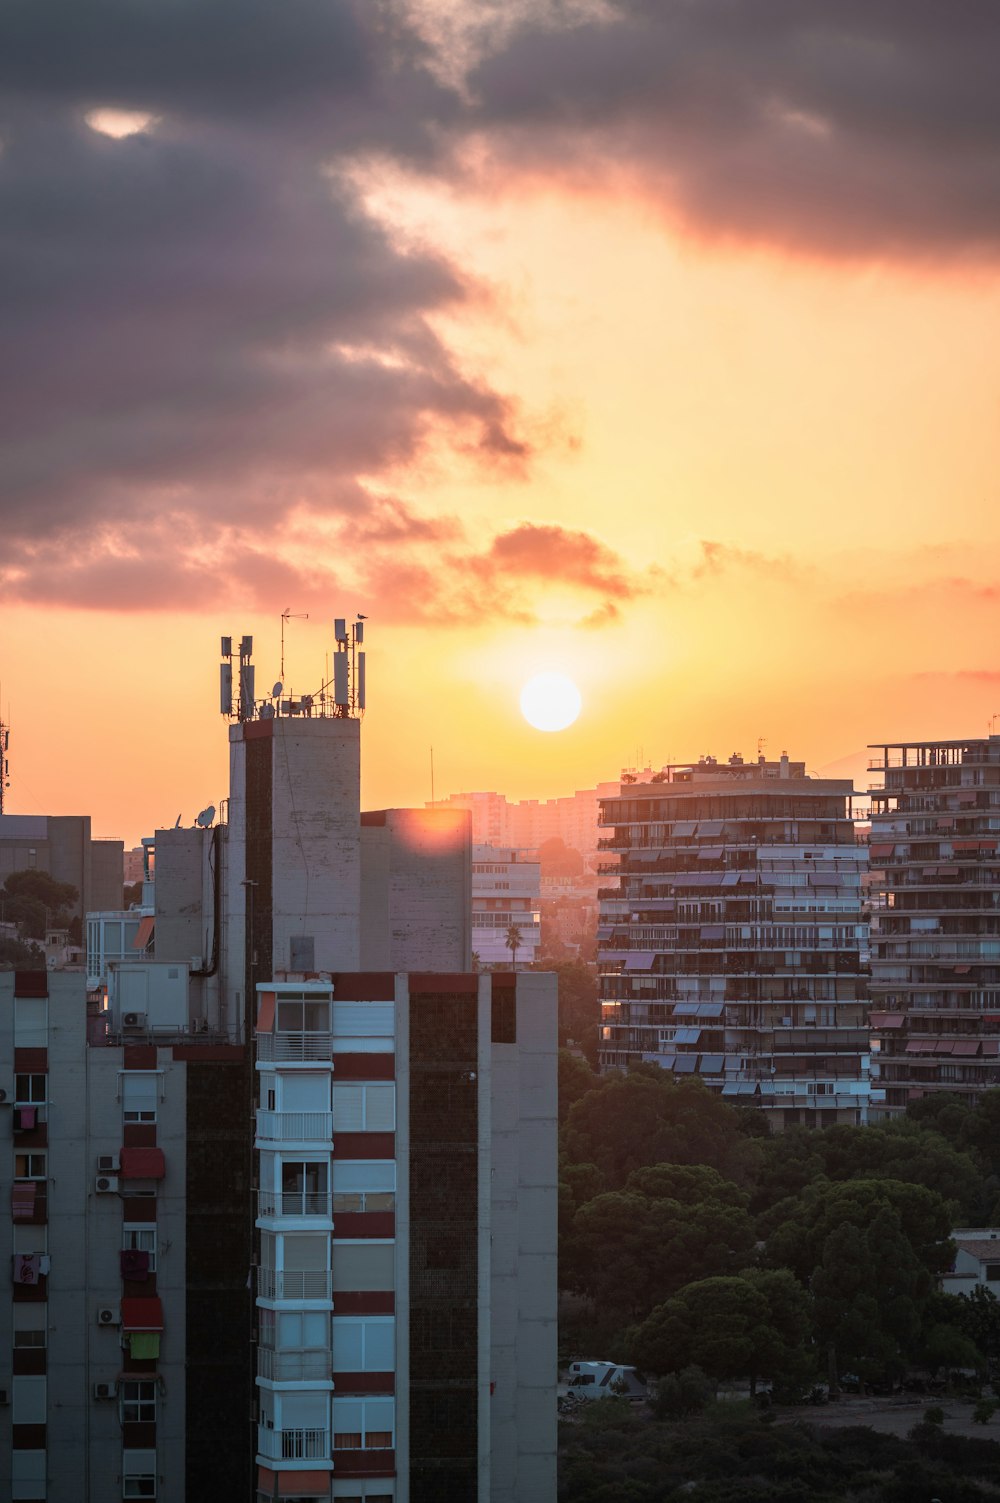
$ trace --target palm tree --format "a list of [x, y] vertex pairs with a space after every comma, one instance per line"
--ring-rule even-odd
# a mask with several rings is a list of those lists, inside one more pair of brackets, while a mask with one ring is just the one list
[[516, 959], [517, 953], [521, 945], [521, 930], [516, 922], [512, 922], [507, 930], [505, 941], [506, 947], [511, 951], [512, 957], [512, 970], [516, 970]]

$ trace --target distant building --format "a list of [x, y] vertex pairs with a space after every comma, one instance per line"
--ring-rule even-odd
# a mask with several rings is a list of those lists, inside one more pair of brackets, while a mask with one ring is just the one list
[[908, 1103], [934, 1091], [956, 1092], [973, 1099], [1000, 1082], [1000, 736], [977, 739], [878, 744], [873, 766], [882, 783], [872, 794], [870, 860], [878, 880], [872, 939], [872, 1009], [873, 1055], [888, 1112], [902, 1112]]
[[956, 1245], [956, 1255], [952, 1268], [941, 1276], [941, 1291], [951, 1294], [971, 1294], [978, 1287], [988, 1287], [994, 1295], [999, 1291], [991, 1286], [1000, 1284], [1000, 1228], [959, 1228], [952, 1231], [951, 1236]]
[[472, 835], [474, 842], [523, 849], [536, 849], [550, 839], [557, 838], [581, 853], [586, 864], [595, 864], [598, 849], [600, 800], [618, 793], [619, 782], [600, 783], [595, 789], [578, 790], [571, 794], [546, 800], [508, 801], [505, 795], [494, 792], [477, 792], [454, 794], [435, 803], [434, 807], [468, 808], [472, 815]]
[[71, 884], [78, 890], [79, 899], [72, 912], [80, 917], [90, 910], [120, 908], [122, 904], [124, 848], [123, 841], [92, 838], [90, 816], [57, 816], [0, 814], [0, 885], [14, 871], [35, 869], [46, 872], [55, 880]]
[[619, 795], [601, 800], [606, 849], [618, 858], [608, 871], [616, 883], [603, 889], [598, 937], [603, 1020], [600, 1060], [605, 1070], [648, 1060], [677, 1075], [697, 1074], [735, 1104], [761, 1107], [774, 1127], [865, 1122], [871, 1101], [861, 884], [868, 852], [854, 840], [850, 782], [813, 778], [783, 755], [779, 761], [746, 763], [740, 758], [667, 767], [648, 782], [623, 783]]
[[473, 848], [472, 875], [472, 949], [482, 966], [510, 965], [515, 957], [506, 943], [511, 926], [516, 924], [520, 938], [515, 963], [520, 967], [528, 967], [537, 959], [541, 936], [539, 905], [540, 871], [538, 862], [526, 857], [526, 853], [516, 849], [477, 843]]

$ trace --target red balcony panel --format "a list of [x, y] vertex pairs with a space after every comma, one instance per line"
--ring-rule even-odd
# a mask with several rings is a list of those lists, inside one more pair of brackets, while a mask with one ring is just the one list
[[129, 1148], [156, 1147], [156, 1123], [126, 1123], [123, 1127], [123, 1146]]
[[395, 1476], [395, 1450], [347, 1450], [334, 1448], [332, 1454], [335, 1475], [339, 1477], [366, 1478], [390, 1478]]
[[46, 1424], [15, 1424], [11, 1426], [12, 1448], [16, 1450], [46, 1450]]
[[334, 1155], [339, 1158], [358, 1160], [395, 1159], [395, 1134], [391, 1132], [373, 1132], [351, 1133], [337, 1132], [334, 1137]]
[[16, 1073], [48, 1073], [47, 1048], [34, 1048], [16, 1047], [14, 1051], [14, 1068]]
[[395, 997], [395, 974], [390, 972], [356, 972], [333, 975], [335, 1000], [354, 1001], [368, 1000], [377, 1001], [393, 1001]]
[[163, 1150], [156, 1147], [139, 1147], [123, 1146], [119, 1156], [120, 1160], [120, 1174], [123, 1178], [134, 1179], [162, 1179], [165, 1175], [165, 1160]]
[[14, 1303], [43, 1303], [48, 1299], [47, 1288], [47, 1276], [41, 1275], [37, 1284], [32, 1285], [20, 1284], [14, 1284], [12, 1291], [12, 1298]]
[[[478, 975], [471, 973], [411, 973], [409, 977], [409, 989], [411, 1000], [418, 994], [429, 993], [451, 993], [476, 994], [478, 990]], [[491, 980], [495, 986], [503, 973], [496, 973]], [[514, 973], [508, 973], [511, 977], [509, 984], [514, 984]]]
[[245, 1056], [246, 1048], [242, 1045], [212, 1044], [208, 1045], [186, 1044], [179, 1044], [172, 1047], [172, 1056], [175, 1061], [215, 1063], [232, 1063], [240, 1060]]
[[127, 1422], [122, 1424], [122, 1443], [125, 1448], [153, 1449], [156, 1445], [156, 1426], [155, 1422]]
[[337, 1053], [332, 1056], [334, 1076], [337, 1081], [357, 1080], [364, 1081], [374, 1081], [393, 1080], [395, 1076], [395, 1056], [391, 1053]]
[[14, 1375], [45, 1375], [47, 1368], [47, 1350], [43, 1347], [22, 1347], [13, 1349], [12, 1356], [12, 1371]]
[[48, 996], [48, 973], [44, 970], [15, 970], [13, 995], [17, 998], [43, 998]]
[[157, 1066], [157, 1049], [155, 1045], [139, 1044], [125, 1044], [123, 1048], [123, 1067], [128, 1070], [155, 1070]]
[[333, 1303], [335, 1312], [340, 1315], [378, 1315], [393, 1314], [395, 1310], [395, 1297], [393, 1291], [347, 1291], [335, 1290], [333, 1294]]
[[122, 1200], [123, 1212], [123, 1220], [129, 1222], [137, 1222], [156, 1223], [156, 1196], [131, 1196], [125, 1195]]
[[329, 1489], [330, 1479], [329, 1470], [299, 1470], [275, 1471], [269, 1467], [257, 1465], [258, 1491], [270, 1498], [327, 1493]]
[[360, 1238], [391, 1238], [395, 1236], [395, 1216], [393, 1211], [380, 1211], [376, 1212], [334, 1212], [334, 1225], [336, 1237], [349, 1239]]
[[395, 1392], [395, 1372], [347, 1372], [335, 1371], [333, 1375], [337, 1395], [390, 1394]]

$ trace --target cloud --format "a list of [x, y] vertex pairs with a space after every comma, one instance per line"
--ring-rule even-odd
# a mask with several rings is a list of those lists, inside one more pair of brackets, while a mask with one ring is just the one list
[[569, 177], [579, 186], [606, 186], [620, 175], [698, 232], [831, 255], [917, 256], [966, 253], [995, 257], [1000, 243], [1000, 95], [995, 67], [1000, 48], [1000, 12], [991, 0], [965, 0], [958, 8], [897, 0], [759, 0], [751, 5], [728, 0], [610, 0], [586, 18], [542, 5], [520, 12], [520, 24], [480, 38], [480, 53], [467, 78], [485, 143], [524, 172]]
[[[317, 539], [343, 518], [358, 537], [406, 547], [416, 537], [441, 543], [455, 534], [454, 522], [417, 516], [382, 497], [379, 477], [439, 447], [468, 466], [520, 478], [531, 455], [512, 402], [459, 362], [431, 327], [434, 316], [483, 299], [458, 268], [427, 247], [403, 246], [365, 211], [344, 167], [359, 153], [385, 151], [411, 158], [427, 153], [430, 131], [456, 109], [456, 96], [432, 78], [426, 44], [397, 5], [346, 0], [176, 0], [152, 7], [134, 0], [96, 0], [85, 9], [57, 1], [8, 6], [0, 65], [0, 313], [6, 336], [0, 385], [0, 499], [8, 597], [52, 599], [58, 582], [71, 600], [143, 609], [169, 586], [175, 601], [216, 598], [223, 586], [201, 558], [280, 559], [289, 529], [313, 527]], [[90, 127], [111, 112], [149, 119], [148, 129], [110, 136]]]
[[599, 592], [619, 600], [631, 599], [643, 589], [637, 579], [628, 573], [619, 557], [611, 549], [588, 533], [550, 524], [522, 523], [495, 538], [480, 564], [484, 572], [503, 577], [537, 577]]
[[692, 570], [692, 577], [696, 579], [720, 575], [734, 569], [765, 576], [774, 581], [795, 579], [801, 573], [800, 566], [787, 556], [769, 556], [755, 550], [710, 540], [700, 540], [701, 557]]

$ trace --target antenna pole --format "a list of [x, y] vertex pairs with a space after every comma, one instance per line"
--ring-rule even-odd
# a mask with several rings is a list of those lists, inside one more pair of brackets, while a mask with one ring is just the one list
[[432, 806], [435, 802], [434, 767], [434, 758], [433, 745], [430, 748], [430, 770], [431, 792], [431, 800]]
[[290, 619], [309, 620], [308, 613], [300, 614], [292, 614], [289, 606], [281, 614], [281, 639], [280, 662], [280, 680], [284, 684], [285, 674], [285, 623]]
[[9, 743], [9, 725], [0, 718], [0, 815], [4, 814], [5, 796], [5, 791], [10, 786], [8, 753]]

